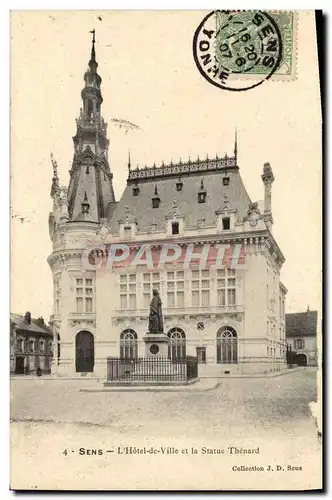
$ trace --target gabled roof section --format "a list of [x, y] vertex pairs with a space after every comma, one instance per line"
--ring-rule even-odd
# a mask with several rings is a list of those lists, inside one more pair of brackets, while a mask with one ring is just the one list
[[31, 318], [31, 324], [25, 323], [24, 316], [19, 314], [11, 313], [10, 316], [10, 321], [15, 324], [16, 329], [26, 332], [28, 332], [53, 336], [52, 330], [46, 325], [43, 326], [39, 324], [37, 319]]
[[290, 313], [285, 315], [286, 319], [286, 337], [292, 337], [313, 336], [317, 335], [317, 311], [312, 311], [308, 310], [308, 311], [300, 313]]

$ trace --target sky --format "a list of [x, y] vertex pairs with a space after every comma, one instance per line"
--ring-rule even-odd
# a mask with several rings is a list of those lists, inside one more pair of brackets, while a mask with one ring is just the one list
[[[194, 32], [207, 12], [77, 11], [15, 11], [11, 16], [11, 311], [21, 313], [29, 310], [34, 317], [42, 316], [47, 319], [52, 312], [52, 275], [46, 260], [52, 250], [48, 232], [48, 216], [53, 207], [50, 192], [52, 174], [51, 151], [58, 162], [61, 184], [68, 184], [73, 152], [72, 138], [75, 134], [75, 121], [81, 106], [80, 92], [84, 85], [83, 76], [89, 60], [91, 44], [90, 30], [96, 28], [96, 51], [103, 96], [102, 114], [108, 125], [110, 167], [113, 173], [116, 198], [120, 197], [126, 182], [128, 152], [130, 148], [133, 165], [156, 164], [179, 159], [231, 154], [234, 146], [234, 129], [238, 129], [238, 161], [243, 181], [252, 200], [262, 200], [265, 194], [261, 176], [264, 162], [270, 162], [276, 179], [272, 187], [273, 233], [286, 259], [280, 276], [288, 290], [286, 313], [321, 308], [321, 118], [316, 45], [313, 13], [308, 11], [298, 12], [297, 32], [294, 37], [297, 73], [293, 81], [268, 81], [256, 88], [243, 92], [232, 92], [214, 87], [201, 76], [193, 60], [192, 43]], [[126, 132], [115, 125], [112, 119], [127, 120], [140, 128]]]

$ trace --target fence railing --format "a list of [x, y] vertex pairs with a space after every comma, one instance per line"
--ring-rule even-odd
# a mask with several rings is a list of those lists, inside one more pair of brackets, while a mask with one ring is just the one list
[[198, 374], [198, 361], [196, 357], [189, 357], [182, 359], [176, 359], [172, 360], [165, 357], [160, 357], [156, 358], [150, 357], [140, 357], [132, 359], [113, 357], [107, 357], [107, 381], [185, 381], [197, 378]]

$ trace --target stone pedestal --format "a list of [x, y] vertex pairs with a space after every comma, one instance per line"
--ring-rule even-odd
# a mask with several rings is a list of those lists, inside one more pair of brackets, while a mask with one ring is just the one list
[[165, 333], [161, 332], [159, 333], [147, 333], [143, 338], [145, 345], [145, 357], [168, 357], [168, 353], [169, 339]]

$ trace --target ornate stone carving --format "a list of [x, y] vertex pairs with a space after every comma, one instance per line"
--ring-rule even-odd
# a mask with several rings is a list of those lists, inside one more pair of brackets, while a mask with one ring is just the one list
[[258, 207], [258, 202], [253, 202], [255, 203], [250, 203], [245, 220], [249, 221], [250, 226], [253, 227], [257, 226], [258, 222], [263, 216], [262, 216]]
[[197, 229], [203, 229], [205, 225], [205, 220], [204, 218], [202, 219], [198, 219], [197, 222]]
[[108, 223], [108, 219], [106, 218], [101, 218], [100, 221], [100, 228], [97, 230], [96, 235], [100, 237], [103, 240], [105, 240], [107, 236], [110, 232], [110, 229]]
[[59, 194], [59, 199], [60, 215], [60, 219], [69, 219], [68, 208], [68, 199], [67, 194], [68, 196], [68, 190], [66, 186], [61, 186]]
[[172, 209], [165, 215], [165, 219], [170, 219], [182, 217], [178, 205], [177, 200], [174, 199], [172, 202]]
[[137, 224], [137, 220], [133, 213], [133, 209], [131, 206], [127, 205], [126, 205], [124, 209], [124, 215], [118, 222], [121, 224], [128, 224], [133, 223]]
[[225, 193], [223, 202], [220, 206], [215, 212], [215, 213], [218, 217], [218, 215], [233, 213], [236, 213], [237, 211], [236, 209], [232, 209], [230, 205], [230, 204], [227, 193], [226, 195]]

